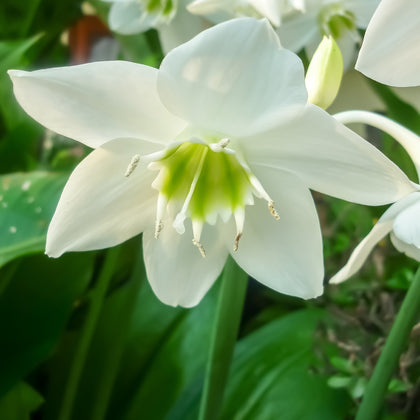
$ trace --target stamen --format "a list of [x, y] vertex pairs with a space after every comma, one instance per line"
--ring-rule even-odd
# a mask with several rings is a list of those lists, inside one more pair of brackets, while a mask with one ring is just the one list
[[134, 171], [138, 165], [138, 164], [140, 160], [140, 155], [137, 154], [132, 157], [130, 164], [129, 164], [125, 173], [124, 176], [128, 178]]
[[161, 194], [158, 195], [157, 205], [157, 209], [155, 225], [155, 239], [158, 239], [159, 237], [160, 232], [162, 231], [164, 226], [163, 221], [163, 216], [166, 208], [167, 202], [166, 198]]
[[204, 248], [200, 242], [201, 235], [203, 227], [203, 221], [194, 220], [192, 221], [193, 235], [193, 241], [192, 239], [193, 244], [197, 247], [200, 252], [201, 255], [204, 259], [206, 256], [205, 250]]
[[234, 253], [238, 250], [239, 242], [242, 236], [245, 218], [245, 213], [244, 208], [239, 208], [234, 212], [234, 216], [236, 225], [237, 233], [235, 237], [233, 249]]
[[209, 144], [210, 149], [214, 152], [221, 152], [227, 147], [230, 142], [230, 139], [228, 138], [223, 138], [218, 142]]
[[279, 221], [280, 217], [278, 213], [274, 207], [274, 203], [271, 199], [268, 203], [268, 207], [271, 214], [277, 221], [278, 219]]
[[236, 252], [238, 250], [239, 242], [242, 236], [242, 233], [238, 233], [235, 238], [234, 242], [233, 251]]
[[199, 178], [201, 174], [204, 163], [205, 158], [209, 149], [205, 148], [202, 153], [198, 167], [191, 184], [189, 191], [185, 200], [182, 207], [181, 211], [177, 214], [173, 223], [173, 227], [177, 230], [178, 233], [182, 234], [185, 232], [184, 221], [186, 217], [187, 210], [193, 194]]
[[205, 258], [206, 256], [205, 250], [201, 243], [199, 242], [194, 239], [192, 241], [193, 245], [195, 245], [198, 249], [202, 257]]

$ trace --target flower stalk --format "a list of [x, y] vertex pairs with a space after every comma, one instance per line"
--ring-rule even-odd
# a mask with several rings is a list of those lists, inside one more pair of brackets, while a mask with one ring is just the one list
[[225, 266], [222, 276], [222, 282], [214, 322], [210, 346], [209, 357], [205, 375], [205, 379], [199, 414], [199, 420], [214, 420], [218, 418], [223, 398], [224, 391], [228, 376], [230, 366], [241, 318], [247, 283], [248, 276], [235, 262], [230, 256]]
[[383, 405], [383, 401], [390, 381], [397, 365], [401, 354], [405, 347], [412, 328], [418, 318], [420, 311], [420, 268], [419, 268], [409, 289], [403, 302], [382, 352], [369, 382], [362, 401], [356, 416], [356, 420], [376, 420]]

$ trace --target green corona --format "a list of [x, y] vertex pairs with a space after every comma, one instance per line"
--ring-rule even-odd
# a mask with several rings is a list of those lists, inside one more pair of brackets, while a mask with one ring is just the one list
[[205, 251], [200, 242], [202, 230], [205, 223], [214, 225], [219, 217], [226, 223], [233, 214], [236, 226], [236, 232], [233, 248], [236, 252], [242, 234], [245, 217], [245, 206], [254, 204], [254, 196], [267, 201], [269, 210], [274, 218], [279, 219], [273, 202], [259, 181], [249, 168], [245, 160], [237, 153], [228, 147], [230, 140], [226, 138], [219, 139], [207, 136], [206, 141], [196, 138], [171, 146], [164, 150], [144, 157], [134, 156], [126, 172], [127, 178], [133, 172], [138, 164], [147, 163], [150, 170], [159, 171], [151, 186], [158, 191], [158, 197], [155, 230], [156, 240], [164, 227], [164, 223], [167, 213], [173, 221], [172, 225], [179, 234], [183, 234], [185, 230], [184, 224], [186, 217], [191, 219], [193, 234], [193, 242], [198, 248], [204, 258]]
[[338, 39], [347, 31], [355, 31], [356, 27], [355, 20], [356, 20], [355, 16], [352, 12], [348, 10], [340, 3], [333, 3], [327, 5], [323, 7], [318, 16], [319, 25], [323, 34], [323, 35], [330, 36], [330, 34], [333, 38]]

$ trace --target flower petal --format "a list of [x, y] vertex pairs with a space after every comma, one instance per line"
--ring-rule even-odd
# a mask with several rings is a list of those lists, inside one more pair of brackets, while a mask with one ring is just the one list
[[110, 10], [108, 19], [111, 30], [119, 33], [128, 35], [143, 32], [155, 26], [159, 19], [159, 15], [147, 13], [145, 13], [143, 3], [136, 1], [117, 1], [112, 6]]
[[169, 113], [161, 103], [156, 90], [157, 70], [143, 65], [121, 61], [107, 61], [60, 68], [55, 68], [29, 72], [14, 70], [8, 71], [14, 83], [14, 92], [19, 103], [30, 116], [48, 128], [58, 133], [77, 140], [91, 147], [97, 147], [110, 140], [117, 138], [139, 138], [159, 143], [168, 143], [185, 127], [185, 123]]
[[188, 41], [209, 26], [209, 23], [199, 16], [195, 16], [188, 12], [186, 8], [186, 4], [189, 0], [180, 0], [176, 14], [169, 24], [163, 24], [158, 27], [159, 38], [164, 52], [166, 54], [174, 48]]
[[364, 29], [368, 26], [368, 24], [372, 17], [380, 1], [381, 0], [346, 0], [345, 8], [354, 14], [356, 20], [356, 24], [357, 28]]
[[362, 267], [372, 250], [380, 240], [381, 241], [390, 231], [391, 233], [393, 221], [391, 219], [386, 221], [378, 221], [369, 233], [359, 244], [354, 250], [345, 266], [344, 266], [330, 279], [329, 283], [336, 284], [343, 282], [355, 274]]
[[403, 87], [420, 85], [420, 73], [419, 69], [420, 55], [420, 10], [418, 0], [382, 0], [368, 25], [356, 65], [356, 69], [371, 78], [387, 85]]
[[403, 172], [375, 147], [338, 122], [326, 112], [315, 106], [308, 104], [304, 111], [294, 119], [290, 119], [279, 125], [276, 129], [258, 136], [241, 139], [249, 163], [282, 169], [289, 170], [297, 174], [310, 188], [335, 197], [358, 203], [372, 205], [378, 205], [390, 203], [414, 191], [415, 188]]
[[278, 27], [281, 22], [281, 18], [282, 6], [285, 7], [285, 5], [280, 3], [278, 0], [249, 0], [249, 2], [259, 13], [262, 17], [266, 17], [271, 23], [273, 26]]
[[[276, 209], [281, 217], [276, 221], [271, 215], [264, 200], [257, 199], [254, 206], [246, 207], [244, 231], [237, 251], [232, 253], [233, 257], [241, 267], [258, 281], [275, 290], [282, 293], [307, 299], [319, 296], [323, 290], [323, 264], [322, 241], [319, 223], [313, 200], [309, 191], [297, 177], [287, 172], [272, 169], [252, 167], [255, 173], [268, 193], [274, 201]], [[228, 246], [232, 247], [234, 236], [234, 231], [226, 231], [225, 236]]]
[[157, 192], [151, 188], [151, 184], [156, 175], [140, 162], [137, 168], [128, 178], [123, 177], [134, 154], [155, 152], [156, 147], [143, 141], [128, 139], [119, 139], [110, 142], [95, 150], [84, 159], [76, 168], [71, 175], [64, 189], [52, 220], [49, 227], [47, 236], [46, 253], [52, 257], [57, 257], [68, 251], [83, 251], [110, 247], [120, 243], [138, 234], [148, 226], [154, 226]]
[[229, 21], [202, 32], [190, 41], [171, 51], [164, 59], [159, 71], [158, 88], [162, 101], [170, 111], [200, 128], [229, 135], [241, 135], [260, 132], [274, 125], [287, 107], [306, 104], [307, 95], [304, 83], [302, 63], [299, 58], [290, 52], [281, 48], [278, 38], [267, 21], [247, 18], [242, 18]]
[[409, 245], [413, 245], [418, 248], [420, 248], [420, 194], [419, 192], [417, 201], [400, 213], [396, 218], [393, 229], [395, 235], [399, 240], [404, 242]]
[[398, 251], [403, 253], [409, 257], [414, 259], [418, 261], [420, 261], [420, 248], [416, 247], [415, 245], [411, 245], [401, 240], [395, 236], [394, 232], [391, 232], [391, 240], [393, 244]]
[[386, 235], [392, 231], [395, 218], [402, 212], [420, 200], [420, 193], [414, 193], [407, 196], [390, 206], [377, 222], [370, 232], [360, 243], [354, 250], [345, 266], [344, 266], [330, 279], [329, 283], [336, 284], [343, 282], [355, 274], [362, 266], [377, 243], [383, 239]]
[[143, 237], [143, 246], [147, 277], [155, 294], [163, 303], [174, 306], [192, 307], [198, 304], [213, 284], [221, 272], [228, 254], [217, 234], [216, 229], [205, 225], [202, 236], [202, 243], [206, 252], [206, 258], [202, 257], [199, 251], [192, 243], [192, 230], [190, 224], [186, 224], [185, 234], [179, 235], [167, 220], [157, 240], [154, 236], [154, 230], [150, 229], [145, 231]]
[[292, 50], [290, 51], [298, 52], [309, 44], [316, 42], [317, 39], [321, 40], [322, 38], [317, 22], [316, 14], [308, 12], [296, 13], [291, 14], [289, 18], [286, 17], [282, 22], [277, 31], [281, 44], [286, 48]]

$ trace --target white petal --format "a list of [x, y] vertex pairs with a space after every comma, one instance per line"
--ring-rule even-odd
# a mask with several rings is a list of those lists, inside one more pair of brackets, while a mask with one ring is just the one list
[[368, 26], [356, 65], [357, 69], [367, 76], [382, 83], [394, 86], [413, 86], [420, 85], [420, 7], [419, 0], [382, 0]]
[[388, 233], [392, 231], [395, 218], [402, 212], [409, 207], [420, 200], [420, 193], [414, 193], [407, 196], [390, 206], [387, 210], [381, 217], [370, 232], [360, 243], [354, 250], [345, 266], [344, 266], [330, 279], [329, 283], [335, 284], [343, 282], [355, 274], [362, 266], [377, 243], [383, 239]]
[[201, 241], [206, 252], [206, 258], [202, 257], [197, 247], [193, 245], [192, 240], [193, 236], [191, 227], [191, 223], [186, 222], [186, 232], [181, 235], [176, 232], [170, 221], [166, 220], [157, 240], [154, 236], [154, 231], [150, 229], [145, 231], [143, 237], [143, 246], [147, 277], [154, 292], [161, 301], [168, 305], [175, 306], [191, 307], [197, 305], [213, 284], [223, 269], [228, 253], [218, 237], [215, 227], [204, 226]]
[[286, 17], [277, 30], [281, 44], [286, 48], [292, 50], [290, 51], [298, 52], [311, 43], [315, 43], [317, 39], [321, 40], [321, 36], [317, 21], [317, 17], [312, 13], [296, 13], [287, 18]]
[[[323, 266], [322, 241], [319, 223], [315, 207], [310, 192], [297, 177], [286, 172], [270, 169], [253, 167], [255, 173], [273, 200], [280, 219], [276, 220], [269, 212], [266, 201], [256, 198], [255, 205], [246, 207], [244, 231], [236, 252], [232, 252], [233, 257], [241, 267], [258, 281], [275, 290], [282, 293], [307, 299], [319, 296], [323, 290]], [[232, 247], [235, 236], [235, 230], [225, 231], [225, 237], [228, 246]]]
[[304, 84], [302, 63], [297, 56], [281, 48], [277, 37], [267, 21], [247, 18], [241, 18], [226, 22], [204, 31], [192, 40], [171, 51], [162, 62], [158, 78], [158, 88], [163, 103], [173, 113], [201, 128], [230, 135], [242, 135], [259, 132], [275, 124], [286, 108], [295, 105], [302, 105], [306, 102], [307, 94]]
[[259, 12], [262, 17], [266, 17], [271, 23], [273, 26], [278, 27], [281, 22], [281, 16], [282, 8], [279, 0], [249, 0], [249, 3]]
[[253, 138], [243, 139], [243, 145], [246, 149], [246, 156], [250, 164], [258, 164], [293, 171], [312, 189], [346, 200], [363, 204], [373, 205], [388, 204], [416, 190], [412, 184], [401, 170], [376, 148], [343, 125], [338, 122], [326, 112], [315, 106], [308, 104], [304, 112], [294, 119], [286, 121], [276, 129]]
[[420, 198], [418, 198], [417, 202], [414, 203], [409, 207], [400, 213], [396, 218], [393, 229], [395, 236], [400, 240], [410, 245], [420, 248]]
[[368, 26], [368, 24], [372, 17], [380, 1], [381, 0], [346, 0], [345, 4], [345, 8], [353, 13], [356, 19], [356, 24], [357, 28], [364, 29]]
[[188, 41], [200, 32], [207, 28], [210, 24], [199, 16], [195, 16], [188, 12], [185, 5], [189, 1], [181, 0], [175, 16], [169, 24], [163, 24], [158, 27], [159, 38], [164, 52], [166, 54], [174, 48]]
[[155, 26], [159, 19], [159, 16], [155, 14], [146, 13], [141, 2], [135, 1], [117, 1], [112, 6], [109, 13], [109, 23], [111, 30], [123, 34], [134, 34], [143, 32]]
[[345, 266], [344, 266], [330, 279], [329, 283], [336, 284], [343, 282], [353, 275], [362, 267], [370, 253], [377, 243], [383, 239], [392, 229], [392, 220], [383, 222], [378, 221], [377, 223], [369, 233], [359, 244], [354, 250]]
[[14, 92], [19, 103], [30, 116], [51, 130], [84, 143], [92, 147], [97, 147], [110, 140], [117, 138], [138, 138], [161, 143], [168, 143], [185, 127], [185, 123], [169, 113], [161, 103], [156, 90], [157, 70], [143, 65], [121, 61], [109, 61], [59, 68], [55, 68], [29, 72], [14, 70], [9, 72], [14, 84]]
[[411, 245], [401, 240], [395, 236], [394, 232], [391, 232], [391, 240], [396, 249], [409, 257], [414, 259], [418, 261], [420, 261], [420, 248], [416, 247], [415, 245]]
[[403, 126], [388, 118], [379, 114], [358, 110], [348, 111], [333, 115], [337, 120], [344, 124], [360, 123], [370, 125], [379, 129], [390, 135], [402, 145], [412, 160], [416, 168], [419, 179], [420, 179], [420, 137], [415, 133], [409, 130]]
[[154, 226], [154, 216], [156, 209], [157, 192], [150, 186], [157, 173], [146, 170], [146, 166], [140, 162], [131, 175], [127, 179], [124, 175], [134, 155], [149, 153], [157, 150], [154, 146], [138, 140], [120, 139], [110, 142], [95, 150], [84, 159], [76, 168], [71, 175], [64, 189], [49, 228], [47, 236], [46, 253], [55, 258], [68, 251], [82, 251], [110, 247], [120, 243], [138, 234], [149, 226]]

